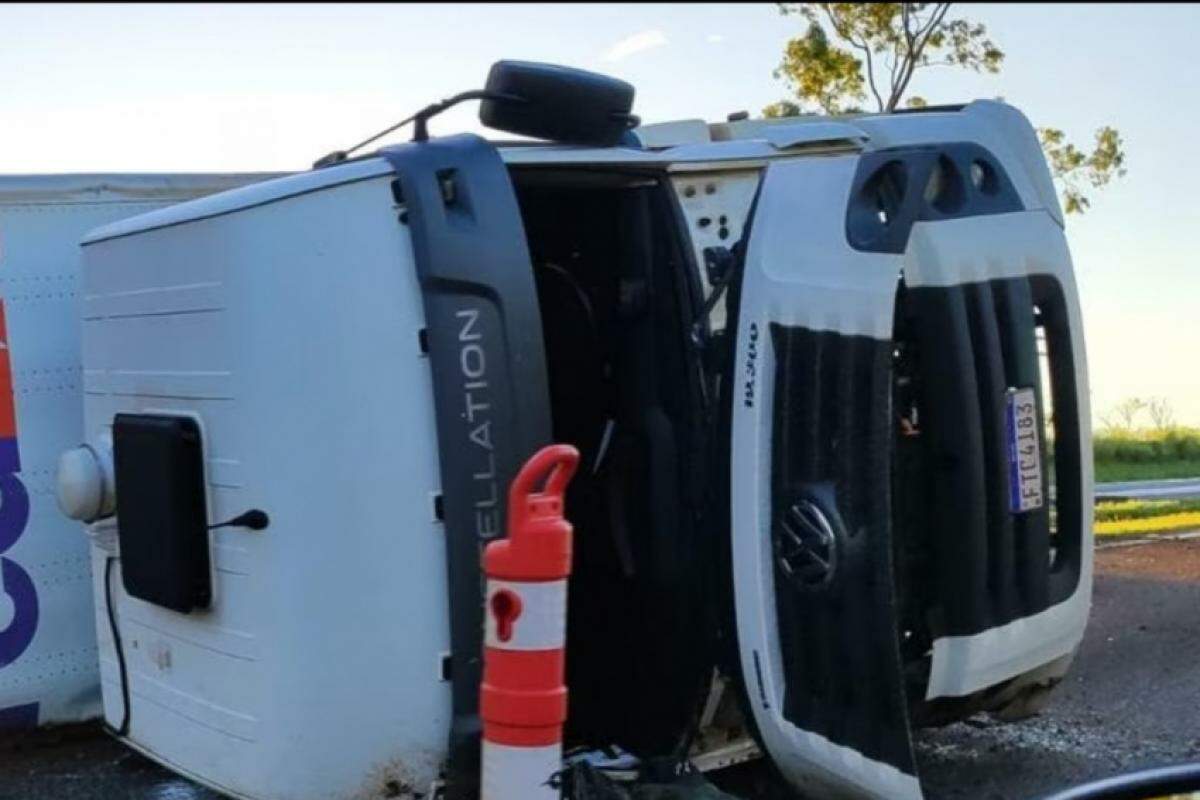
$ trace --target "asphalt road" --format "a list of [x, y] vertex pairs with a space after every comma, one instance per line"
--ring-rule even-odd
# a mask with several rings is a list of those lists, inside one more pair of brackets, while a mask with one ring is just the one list
[[1185, 499], [1200, 498], [1200, 478], [1177, 479], [1107, 483], [1096, 484], [1095, 494], [1098, 499], [1134, 498], [1139, 499]]
[[999, 725], [983, 717], [922, 734], [917, 753], [929, 798], [944, 800], [1004, 800], [1035, 797], [1053, 789], [1142, 768], [1200, 760], [1200, 541], [1194, 539], [1105, 549], [1097, 553], [1097, 573], [1091, 622], [1074, 666], [1041, 716], [1012, 725]]
[[[946, 728], [920, 732], [916, 749], [928, 800], [1025, 800], [1057, 788], [1134, 769], [1200, 759], [1200, 539], [1105, 549], [1097, 554], [1097, 576], [1092, 620], [1074, 668], [1044, 713], [1031, 720], [1005, 726], [982, 716]], [[0, 800], [216, 800], [217, 796], [171, 775], [92, 729], [84, 728], [0, 742]], [[785, 797], [765, 789], [756, 798]]]

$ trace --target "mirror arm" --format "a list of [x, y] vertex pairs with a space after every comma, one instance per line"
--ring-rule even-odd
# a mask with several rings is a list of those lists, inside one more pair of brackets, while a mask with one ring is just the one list
[[638, 127], [641, 123], [641, 118], [637, 115], [631, 113], [615, 112], [611, 112], [608, 117], [615, 121], [619, 121], [625, 124], [627, 131]]
[[413, 142], [423, 142], [429, 139], [427, 124], [428, 120], [456, 105], [469, 100], [491, 100], [522, 103], [527, 102], [525, 98], [514, 95], [482, 90], [472, 90], [455, 95], [449, 98], [430, 105], [415, 114], [413, 118], [414, 128]]
[[522, 103], [527, 102], [525, 98], [516, 95], [480, 90], [474, 90], [459, 94], [428, 106], [413, 115], [345, 150], [333, 151], [314, 162], [313, 169], [320, 169], [346, 161], [352, 153], [409, 123], [415, 123], [415, 129], [412, 141], [423, 142], [429, 140], [427, 123], [429, 119], [462, 102], [474, 99]]

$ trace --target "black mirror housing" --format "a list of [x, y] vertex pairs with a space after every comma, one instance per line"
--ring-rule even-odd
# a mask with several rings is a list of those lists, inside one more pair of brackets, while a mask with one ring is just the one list
[[489, 73], [479, 114], [480, 120], [484, 126], [524, 136], [572, 144], [595, 146], [612, 146], [639, 121], [631, 113], [635, 92], [632, 85], [613, 77], [573, 68], [541, 63], [505, 60], [494, 63]]

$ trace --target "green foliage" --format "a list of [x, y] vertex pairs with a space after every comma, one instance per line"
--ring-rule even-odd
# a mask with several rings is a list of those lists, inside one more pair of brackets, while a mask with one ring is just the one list
[[[898, 108], [917, 69], [939, 65], [959, 67], [979, 72], [998, 72], [1005, 55], [988, 36], [985, 26], [962, 18], [948, 19], [949, 3], [779, 3], [781, 14], [802, 16], [809, 24], [805, 34], [789, 41], [776, 76], [784, 79], [800, 101], [812, 103], [827, 114], [844, 110], [847, 100], [865, 100], [864, 87], [869, 88], [879, 112], [888, 112]], [[842, 46], [830, 42], [824, 26], [828, 27]]]
[[844, 50], [830, 46], [826, 34], [819, 24], [811, 23], [805, 35], [790, 40], [786, 46], [783, 61], [774, 73], [777, 78], [783, 78], [797, 98], [807, 102], [815, 103], [820, 110], [829, 114], [839, 113], [847, 100], [864, 99], [862, 70], [860, 61]]
[[[1130, 397], [1117, 404], [1101, 420], [1103, 425], [1092, 438], [1097, 482], [1200, 477], [1200, 429], [1176, 426], [1173, 410], [1165, 399], [1157, 397], [1144, 398]], [[1148, 418], [1150, 425], [1141, 424]]]
[[1097, 536], [1111, 537], [1170, 533], [1175, 531], [1200, 529], [1200, 501], [1185, 500], [1165, 501], [1124, 500], [1120, 501], [1102, 501], [1096, 506], [1094, 531]]
[[1090, 201], [1083, 192], [1082, 184], [1086, 183], [1095, 188], [1103, 188], [1114, 178], [1126, 175], [1124, 148], [1120, 133], [1112, 126], [1104, 126], [1095, 132], [1095, 148], [1087, 154], [1065, 140], [1065, 135], [1061, 130], [1053, 128], [1039, 128], [1038, 133], [1052, 173], [1061, 182], [1064, 206], [1067, 213], [1080, 213], [1090, 207]]
[[1161, 463], [1173, 461], [1200, 461], [1200, 429], [1175, 428], [1164, 431], [1127, 432], [1103, 432], [1096, 435], [1093, 441], [1094, 458], [1096, 462], [1133, 463]]
[[1200, 511], [1200, 500], [1123, 500], [1119, 501], [1101, 501], [1097, 503], [1094, 514], [1094, 522], [1126, 520], [1147, 519], [1172, 514], [1194, 512]]
[[1133, 398], [1118, 406], [1108, 424], [1093, 437], [1093, 449], [1096, 481], [1101, 482], [1200, 477], [1200, 429], [1170, 425], [1152, 428], [1135, 428], [1136, 416], [1153, 404], [1162, 402], [1154, 399], [1146, 401]]
[[800, 106], [794, 102], [789, 100], [781, 100], [768, 106], [763, 109], [763, 116], [767, 118], [776, 118], [800, 116], [803, 112]]
[[[951, 3], [778, 3], [781, 14], [799, 16], [807, 22], [805, 33], [787, 42], [782, 60], [774, 75], [784, 81], [794, 97], [770, 105], [762, 112], [769, 117], [791, 116], [813, 111], [833, 114], [859, 112], [858, 103], [871, 97], [878, 112], [890, 112], [900, 107], [918, 70], [940, 66], [997, 74], [1006, 54], [988, 35], [986, 26], [963, 17], [949, 17]], [[1096, 131], [1094, 148], [1088, 153], [1067, 142], [1061, 129], [1041, 128], [1039, 134], [1054, 177], [1060, 182], [1066, 213], [1082, 213], [1091, 206], [1084, 188], [1101, 189], [1126, 173], [1122, 138], [1116, 128], [1105, 126]], [[907, 99], [908, 107], [924, 107], [928, 101], [914, 96]]]
[[1096, 483], [1129, 481], [1160, 480], [1183, 478], [1200, 478], [1200, 459], [1176, 461], [1136, 463], [1125, 462], [1097, 461], [1094, 466]]

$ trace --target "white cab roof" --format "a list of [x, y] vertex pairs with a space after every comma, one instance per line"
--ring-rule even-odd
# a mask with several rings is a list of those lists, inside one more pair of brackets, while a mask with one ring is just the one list
[[[980, 139], [981, 129], [998, 128], [998, 113], [1020, 113], [993, 101], [977, 101], [960, 110], [933, 110], [928, 112], [836, 118], [812, 116], [771, 120], [750, 120], [709, 125], [709, 141], [704, 141], [694, 120], [647, 126], [651, 133], [645, 139], [659, 143], [660, 147], [643, 149], [628, 147], [592, 148], [550, 144], [497, 144], [505, 163], [523, 166], [566, 166], [597, 165], [657, 168], [678, 171], [762, 161], [805, 154], [891, 147], [929, 138], [930, 130], [946, 126], [946, 134], [962, 136], [964, 123]], [[379, 156], [367, 158], [254, 184], [163, 208], [98, 228], [84, 238], [83, 245], [130, 234], [211, 217], [342, 184], [384, 176], [393, 172], [389, 163]], [[1004, 137], [1004, 131], [993, 130], [988, 138]], [[206, 176], [174, 176], [201, 180]], [[681, 142], [673, 146], [661, 146], [675, 140]], [[1041, 189], [1052, 196], [1054, 188]]]
[[[391, 174], [392, 168], [384, 158], [371, 157], [331, 167], [297, 174], [239, 188], [164, 208], [101, 227], [89, 233], [82, 241], [86, 244], [227, 213], [317, 190]], [[759, 161], [796, 154], [794, 146], [803, 142], [789, 143], [787, 147], [773, 144], [765, 138], [683, 145], [659, 150], [644, 150], [624, 147], [590, 148], [561, 145], [500, 145], [499, 150], [506, 164], [526, 166], [574, 166], [592, 164], [612, 166], [672, 168], [686, 169], [690, 166], [736, 162]]]

